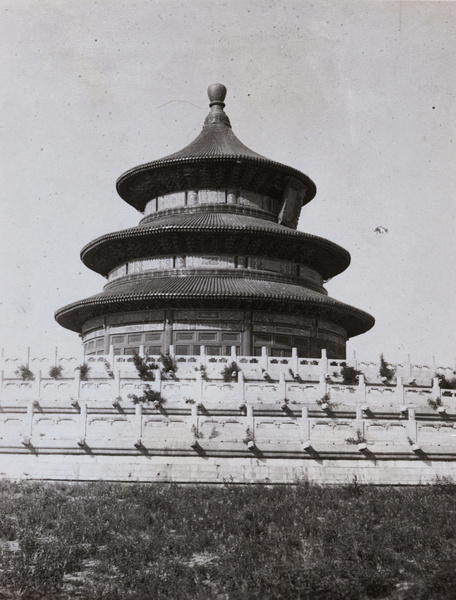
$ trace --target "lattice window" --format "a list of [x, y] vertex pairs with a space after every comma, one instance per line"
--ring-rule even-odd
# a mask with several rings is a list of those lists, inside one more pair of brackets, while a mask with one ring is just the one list
[[133, 335], [129, 335], [128, 338], [128, 343], [134, 343], [141, 342], [142, 340], [142, 334], [137, 334]]
[[194, 336], [194, 333], [189, 333], [177, 332], [176, 335], [176, 340], [181, 341], [192, 341]]
[[162, 334], [160, 333], [148, 333], [146, 336], [146, 341], [161, 341], [161, 338]]
[[161, 346], [148, 346], [147, 349], [147, 353], [150, 355], [158, 355], [160, 354], [162, 350]]
[[291, 348], [292, 340], [291, 336], [277, 335], [275, 337], [275, 342], [276, 344], [290, 346]]
[[272, 336], [271, 334], [257, 333], [254, 336], [255, 339], [255, 343], [271, 344], [272, 342]]
[[191, 354], [190, 350], [190, 346], [186, 345], [176, 345], [175, 350], [177, 355], [189, 355]]
[[199, 336], [199, 341], [203, 342], [208, 341], [217, 341], [217, 334], [216, 332], [214, 333], [200, 333]]
[[222, 351], [221, 353], [222, 349], [221, 346], [207, 346], [206, 349], [206, 354], [210, 356], [217, 356], [221, 355]]
[[227, 333], [223, 333], [222, 336], [222, 341], [227, 342], [233, 341], [236, 342], [240, 342], [240, 334], [238, 333], [231, 332]]

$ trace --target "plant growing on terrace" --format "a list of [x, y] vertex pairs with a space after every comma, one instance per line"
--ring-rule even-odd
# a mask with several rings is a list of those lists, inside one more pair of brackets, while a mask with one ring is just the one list
[[200, 370], [202, 379], [207, 380], [207, 377], [206, 366], [202, 364], [197, 369], [195, 366], [195, 370], [199, 372]]
[[84, 363], [77, 367], [76, 366], [76, 370], [79, 370], [80, 374], [80, 380], [83, 381], [87, 381], [88, 379], [88, 375], [91, 367], [86, 363]]
[[24, 381], [32, 381], [36, 378], [35, 377], [34, 373], [30, 370], [28, 366], [24, 365], [22, 365], [16, 370], [16, 374]]
[[142, 381], [155, 381], [155, 376], [152, 369], [158, 368], [154, 365], [148, 363], [148, 357], [142, 358], [136, 351], [133, 355], [133, 362], [139, 376]]
[[442, 401], [438, 396], [436, 399], [429, 398], [428, 401], [429, 406], [435, 410], [443, 406]]
[[223, 377], [224, 382], [230, 382], [237, 379], [238, 374], [241, 369], [240, 368], [234, 360], [230, 364], [225, 366], [221, 373]]
[[103, 359], [103, 361], [107, 374], [109, 378], [114, 378], [114, 374], [111, 368], [110, 362], [105, 359]]
[[254, 434], [251, 428], [247, 426], [246, 431], [246, 435], [242, 442], [245, 444], [247, 444], [254, 441]]
[[360, 429], [358, 429], [356, 433], [357, 437], [355, 438], [351, 437], [346, 439], [345, 441], [349, 444], [356, 445], [360, 444], [367, 443], [366, 439], [362, 434]]
[[57, 366], [52, 366], [49, 370], [49, 375], [51, 378], [56, 380], [61, 379], [63, 370], [63, 367], [60, 365], [55, 365]]
[[456, 376], [451, 379], [446, 378], [443, 374], [437, 374], [435, 375], [439, 380], [439, 387], [443, 389], [456, 389]]
[[289, 373], [292, 378], [293, 379], [298, 382], [301, 382], [302, 380], [299, 374], [296, 373], [295, 375], [294, 371], [290, 368], [289, 369]]
[[210, 434], [209, 439], [213, 439], [219, 436], [220, 434], [220, 433], [215, 426], [212, 429]]
[[163, 366], [162, 365], [162, 370], [163, 372], [168, 374], [173, 375], [177, 369], [177, 366], [174, 360], [169, 354], [170, 353], [165, 354], [161, 353], [159, 361], [160, 360]]
[[262, 374], [263, 378], [265, 381], [270, 383], [274, 381], [267, 371], [263, 368], [262, 369]]
[[192, 433], [195, 440], [201, 439], [205, 437], [204, 436], [203, 433], [199, 431], [197, 427], [194, 425], [192, 425], [191, 430]]
[[393, 378], [395, 374], [395, 369], [389, 365], [385, 359], [383, 353], [380, 356], [380, 364], [379, 373], [380, 377], [384, 379], [386, 383], [390, 383]]
[[349, 366], [343, 363], [341, 371], [341, 375], [343, 380], [343, 383], [353, 385], [357, 384], [359, 377], [362, 373], [362, 372], [358, 370], [351, 366]]
[[316, 403], [319, 406], [323, 408], [331, 410], [335, 409], [338, 405], [339, 404], [333, 403], [331, 402], [329, 393], [326, 393], [322, 398], [317, 400]]
[[128, 397], [132, 399], [133, 403], [136, 404], [148, 402], [151, 402], [158, 406], [162, 406], [166, 401], [162, 396], [160, 392], [151, 389], [150, 385], [146, 385], [143, 390], [141, 397], [135, 394], [129, 394]]

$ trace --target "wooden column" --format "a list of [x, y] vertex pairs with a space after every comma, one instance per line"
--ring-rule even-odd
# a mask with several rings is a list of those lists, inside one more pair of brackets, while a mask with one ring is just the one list
[[168, 353], [173, 341], [172, 338], [173, 331], [173, 327], [172, 310], [166, 310], [165, 313], [164, 334], [163, 339], [163, 353], [166, 354]]
[[241, 354], [245, 356], [253, 356], [252, 339], [252, 312], [247, 310], [244, 314], [244, 325], [242, 337], [241, 348]]

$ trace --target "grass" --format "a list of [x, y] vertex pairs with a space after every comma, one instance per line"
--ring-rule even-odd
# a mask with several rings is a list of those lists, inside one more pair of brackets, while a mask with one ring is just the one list
[[440, 481], [436, 485], [412, 488], [360, 487], [355, 480], [346, 486], [324, 487], [303, 483], [293, 487], [227, 486], [126, 485], [103, 483], [77, 484], [20, 482], [0, 482], [0, 599], [93, 600], [147, 599], [206, 600], [312, 600], [363, 599], [415, 600], [452, 599], [456, 597], [456, 577], [454, 562], [456, 549], [455, 484]]

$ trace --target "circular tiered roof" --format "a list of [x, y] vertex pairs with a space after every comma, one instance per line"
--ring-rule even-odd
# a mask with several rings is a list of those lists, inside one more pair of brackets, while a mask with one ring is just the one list
[[56, 313], [56, 318], [60, 324], [74, 331], [80, 332], [85, 321], [96, 316], [127, 311], [151, 309], [166, 306], [170, 308], [185, 308], [194, 304], [200, 308], [245, 308], [266, 309], [327, 319], [333, 322], [342, 324], [350, 337], [363, 333], [373, 326], [375, 320], [369, 314], [317, 292], [295, 284], [244, 277], [214, 276], [193, 276], [158, 276], [117, 284], [99, 294], [64, 307]]
[[[313, 316], [341, 325], [350, 337], [363, 333], [373, 327], [374, 319], [369, 314], [327, 296], [322, 285], [290, 274], [279, 261], [289, 261], [308, 267], [326, 280], [344, 271], [351, 262], [347, 251], [326, 239], [296, 231], [290, 210], [297, 222], [301, 207], [315, 197], [316, 189], [313, 181], [300, 171], [265, 158], [245, 146], [234, 134], [224, 109], [225, 87], [215, 83], [208, 90], [211, 110], [198, 137], [183, 149], [162, 159], [131, 169], [118, 179], [117, 188], [121, 197], [141, 212], [152, 199], [159, 198], [138, 226], [104, 235], [86, 245], [80, 254], [86, 266], [106, 277], [113, 270], [125, 264], [124, 272], [109, 283], [101, 293], [61, 308], [56, 314], [57, 321], [65, 327], [81, 333], [85, 322], [95, 317], [159, 308], [234, 308]], [[159, 257], [181, 257], [187, 255], [218, 257], [226, 255], [271, 258], [276, 272], [266, 272], [259, 269], [240, 269], [226, 265], [209, 270], [201, 266], [184, 269], [165, 267], [136, 274], [128, 272], [126, 262]], [[185, 199], [177, 206], [166, 196], [180, 192], [196, 192], [205, 190], [225, 190], [225, 201], [205, 200], [187, 205], [188, 193], [180, 195]], [[248, 206], [229, 190], [258, 194]], [[234, 203], [228, 203], [229, 194], [237, 199]]]
[[283, 192], [291, 178], [299, 185], [303, 193], [302, 205], [307, 204], [316, 194], [315, 184], [307, 175], [293, 168], [266, 158], [246, 147], [233, 133], [229, 119], [223, 110], [226, 88], [220, 84], [214, 84], [208, 88], [211, 110], [198, 137], [183, 149], [161, 159], [138, 166], [121, 175], [117, 182], [117, 191], [124, 200], [142, 212], [150, 199], [157, 196], [185, 190], [200, 189], [246, 189], [266, 195], [280, 201]]
[[125, 256], [132, 259], [176, 253], [183, 247], [189, 252], [243, 253], [274, 257], [298, 261], [314, 269], [322, 275], [323, 279], [329, 279], [346, 269], [350, 263], [350, 254], [339, 246], [323, 238], [300, 232], [267, 220], [244, 215], [206, 211], [194, 213], [185, 212], [164, 216], [145, 226], [135, 227], [104, 235], [85, 246], [81, 252], [81, 259], [87, 267], [105, 276], [122, 262]]

